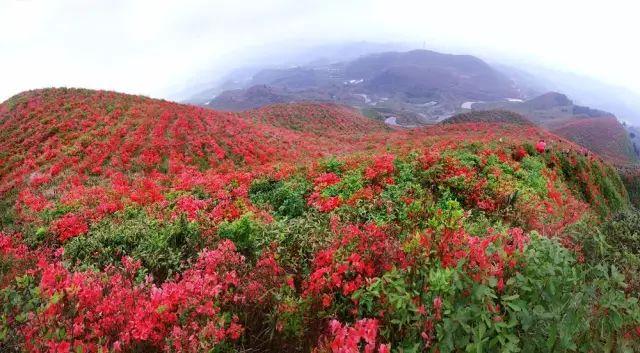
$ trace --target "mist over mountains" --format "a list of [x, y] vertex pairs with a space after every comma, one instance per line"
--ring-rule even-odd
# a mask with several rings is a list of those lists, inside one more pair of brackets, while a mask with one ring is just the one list
[[[467, 80], [473, 87], [464, 87], [465, 82], [453, 81], [441, 70], [436, 69], [437, 60], [425, 58], [422, 63], [411, 62], [410, 55], [400, 55], [413, 50], [414, 56], [419, 57], [422, 51], [413, 49], [425, 45], [417, 43], [390, 43], [348, 42], [315, 46], [289, 46], [277, 47], [271, 50], [255, 49], [256, 57], [251, 59], [251, 49], [245, 53], [248, 64], [230, 69], [219, 79], [189, 87], [176, 97], [182, 97], [183, 101], [202, 105], [211, 101], [212, 107], [233, 110], [255, 107], [270, 103], [306, 100], [335, 101], [350, 105], [359, 104], [359, 100], [365, 100], [362, 95], [374, 93], [386, 98], [401, 91], [421, 104], [429, 103], [427, 91], [431, 94], [450, 95], [446, 101], [465, 99], [530, 98], [552, 91], [564, 93], [578, 104], [610, 112], [620, 120], [633, 124], [640, 124], [640, 97], [630, 90], [613, 86], [585, 76], [555, 70], [532, 64], [497, 58], [488, 57], [487, 61], [467, 55], [445, 56], [449, 69], [454, 68], [458, 57], [482, 63], [493, 77], [474, 75], [475, 82]], [[432, 109], [422, 114], [441, 117], [456, 112], [454, 104], [446, 103], [436, 112]], [[456, 80], [470, 74], [459, 65]], [[337, 75], [329, 77], [327, 70], [335, 70]], [[355, 87], [338, 87], [345, 82]], [[508, 92], [509, 86], [518, 92]], [[425, 50], [423, 53], [442, 54]], [[351, 96], [360, 94], [360, 99]], [[497, 96], [496, 90], [502, 90]]]
[[366, 41], [322, 44], [310, 44], [296, 41], [245, 48], [223, 57], [221, 61], [225, 63], [221, 68], [212, 66], [211, 71], [201, 72], [186, 82], [193, 82], [173, 92], [172, 98], [178, 101], [195, 102], [205, 101], [225, 90], [241, 88], [259, 71], [267, 69], [280, 69], [291, 67], [320, 64], [329, 64], [340, 61], [354, 59], [367, 54], [390, 51], [405, 51], [412, 48], [414, 44], [404, 43], [379, 43]]

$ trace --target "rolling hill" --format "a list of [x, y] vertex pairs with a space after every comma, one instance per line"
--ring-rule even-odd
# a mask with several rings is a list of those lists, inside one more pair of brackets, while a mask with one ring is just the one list
[[[638, 253], [627, 240], [608, 219], [630, 208], [629, 196], [615, 169], [596, 155], [585, 155], [579, 145], [505, 113], [468, 113], [462, 121], [407, 130], [391, 128], [348, 107], [311, 103], [277, 104], [235, 114], [114, 92], [59, 88], [24, 92], [0, 104], [0, 350], [38, 352], [219, 352], [242, 351], [291, 352], [510, 351], [639, 350], [640, 314], [637, 298]], [[534, 146], [541, 138], [549, 142], [544, 150]]]
[[576, 118], [552, 123], [548, 125], [548, 128], [555, 133], [588, 148], [592, 151], [600, 155], [611, 163], [622, 166], [637, 163], [638, 157], [628, 137], [625, 129], [616, 118], [611, 116], [607, 117]]

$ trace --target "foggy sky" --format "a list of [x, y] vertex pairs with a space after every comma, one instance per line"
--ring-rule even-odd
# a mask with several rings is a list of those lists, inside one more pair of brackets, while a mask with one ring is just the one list
[[637, 37], [640, 30], [637, 17], [640, 9], [633, 1], [610, 0], [605, 2], [541, 0], [535, 1], [450, 1], [333, 1], [278, 0], [272, 1], [172, 1], [0, 0], [0, 101], [24, 90], [54, 86], [80, 87], [112, 90], [169, 99], [189, 84], [199, 80], [212, 80], [201, 76], [221, 74], [229, 68], [242, 65], [252, 53], [271, 46], [306, 45], [345, 41], [400, 42], [425, 43], [427, 48], [447, 52], [472, 54], [514, 62], [524, 62], [589, 76], [640, 93], [640, 48]]

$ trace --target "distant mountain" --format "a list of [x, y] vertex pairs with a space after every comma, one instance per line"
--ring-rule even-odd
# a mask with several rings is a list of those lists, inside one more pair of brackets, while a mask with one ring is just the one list
[[432, 97], [437, 99], [446, 94], [454, 95], [466, 99], [495, 99], [518, 96], [517, 92], [507, 77], [503, 75], [478, 58], [468, 55], [457, 55], [443, 54], [426, 50], [416, 50], [403, 53], [385, 53], [366, 56], [348, 63], [345, 69], [345, 74], [348, 79], [363, 80], [370, 93], [391, 94], [401, 92], [410, 97]]
[[605, 111], [575, 104], [575, 103], [564, 94], [557, 92], [548, 92], [526, 100], [508, 100], [481, 102], [474, 103], [469, 109], [479, 110], [496, 109], [506, 109], [518, 112], [527, 116], [534, 121], [544, 125], [545, 121], [577, 116], [578, 117], [613, 117], [613, 114]]
[[267, 105], [292, 101], [292, 97], [289, 96], [284, 92], [274, 87], [263, 85], [258, 85], [245, 89], [230, 90], [222, 92], [215, 100], [215, 104], [219, 109], [229, 111], [238, 111], [261, 107]]
[[223, 91], [244, 88], [248, 87], [253, 76], [262, 70], [275, 69], [279, 70], [299, 66], [318, 66], [351, 60], [368, 54], [392, 51], [401, 51], [411, 49], [413, 45], [394, 42], [388, 43], [358, 41], [321, 44], [292, 42], [250, 47], [221, 57], [216, 70], [200, 73], [189, 81], [183, 88], [178, 89], [172, 98], [177, 101], [200, 105], [204, 104]]
[[598, 108], [612, 113], [621, 120], [629, 122], [633, 125], [640, 126], [640, 95], [627, 89], [609, 84], [587, 77], [576, 74], [524, 64], [518, 64], [517, 67], [498, 64], [491, 64], [494, 68], [510, 78], [525, 94], [531, 96], [550, 91], [557, 91], [569, 95], [579, 104]]
[[331, 64], [306, 65], [282, 69], [264, 69], [254, 74], [242, 88], [225, 91], [207, 100], [202, 106], [224, 110], [240, 110], [258, 107], [272, 103], [303, 101], [309, 100], [344, 104], [374, 110], [385, 116], [396, 116], [411, 124], [416, 125], [434, 123], [457, 112], [465, 101], [496, 100], [520, 97], [519, 91], [508, 78], [481, 60], [473, 56], [444, 54], [426, 50], [415, 50], [407, 52], [389, 52], [365, 55], [353, 60], [348, 60]]

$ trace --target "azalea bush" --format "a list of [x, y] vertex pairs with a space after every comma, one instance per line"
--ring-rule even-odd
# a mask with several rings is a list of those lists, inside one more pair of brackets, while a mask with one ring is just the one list
[[[581, 148], [531, 125], [466, 122], [397, 132], [346, 107], [312, 104], [278, 105], [240, 113], [226, 113], [110, 92], [67, 89], [29, 91], [0, 106], [0, 350], [11, 352], [229, 352], [233, 351], [350, 352], [630, 352], [640, 350], [640, 313], [638, 307], [638, 215], [630, 209], [629, 194], [614, 169], [594, 155], [585, 156]], [[539, 140], [547, 141], [543, 150], [534, 148]]]

